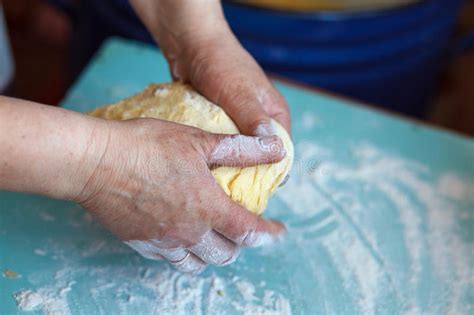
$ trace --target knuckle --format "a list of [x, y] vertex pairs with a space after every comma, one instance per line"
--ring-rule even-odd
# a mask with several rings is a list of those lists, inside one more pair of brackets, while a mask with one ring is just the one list
[[255, 229], [251, 229], [244, 232], [240, 237], [240, 244], [242, 244], [244, 246], [253, 246], [256, 241], [256, 233]]
[[248, 220], [246, 224], [247, 228], [240, 236], [239, 239], [239, 243], [243, 246], [250, 246], [248, 247], [256, 246], [255, 244], [257, 243], [258, 239], [258, 235], [259, 233], [257, 232], [258, 222], [259, 219], [252, 216], [252, 218]]
[[170, 261], [170, 263], [173, 267], [179, 271], [187, 273], [199, 273], [205, 269], [206, 265], [205, 263], [201, 261], [190, 253], [189, 251], [187, 256], [181, 260], [176, 262]]

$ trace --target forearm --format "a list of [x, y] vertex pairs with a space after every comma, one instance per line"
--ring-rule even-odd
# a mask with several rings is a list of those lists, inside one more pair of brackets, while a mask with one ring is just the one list
[[0, 96], [0, 190], [5, 190], [36, 193], [59, 199], [73, 199], [81, 190], [94, 170], [94, 165], [99, 163], [101, 153], [105, 148], [107, 140], [106, 123], [102, 121], [74, 112], [58, 108], [26, 101]]
[[222, 34], [227, 34], [231, 33], [223, 13], [221, 5], [219, 0], [162, 0], [158, 1], [152, 0], [130, 0], [131, 4], [147, 28], [166, 54], [174, 54], [177, 50], [190, 49], [193, 44], [197, 44], [209, 38], [218, 37]]

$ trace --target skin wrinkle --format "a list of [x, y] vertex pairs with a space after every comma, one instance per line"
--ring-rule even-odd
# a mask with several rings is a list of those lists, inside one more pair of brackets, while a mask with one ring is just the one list
[[107, 140], [105, 146], [105, 147], [97, 163], [93, 169], [90, 175], [87, 179], [85, 184], [78, 194], [72, 199], [80, 204], [86, 203], [88, 199], [92, 197], [91, 195], [87, 196], [82, 196], [85, 192], [94, 176], [96, 176], [97, 169], [100, 167], [109, 147], [111, 138], [111, 129], [109, 126], [107, 136]]

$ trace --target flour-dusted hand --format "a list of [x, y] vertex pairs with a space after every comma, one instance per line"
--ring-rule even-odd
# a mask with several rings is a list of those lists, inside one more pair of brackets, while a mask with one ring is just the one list
[[222, 107], [238, 126], [241, 133], [249, 135], [264, 135], [275, 134], [270, 124], [270, 117], [277, 121], [290, 133], [290, 118], [287, 105], [283, 97], [273, 86], [257, 63], [251, 56], [240, 44], [233, 34], [225, 20], [219, 0], [203, 0], [185, 1], [163, 0], [159, 1], [147, 0], [129, 0], [162, 49], [169, 63], [171, 75], [176, 79], [188, 82], [208, 99]]
[[86, 184], [75, 200], [91, 212], [98, 221], [145, 257], [153, 259], [166, 259], [179, 270], [187, 272], [201, 272], [207, 264], [224, 265], [233, 262], [238, 255], [241, 246], [258, 246], [275, 238], [285, 230], [279, 222], [265, 220], [233, 202], [215, 182], [210, 169], [217, 166], [249, 166], [280, 161], [285, 155], [282, 142], [277, 136], [258, 137], [212, 134], [195, 128], [154, 119], [136, 119], [125, 121], [107, 121], [108, 141], [98, 163], [92, 167]]

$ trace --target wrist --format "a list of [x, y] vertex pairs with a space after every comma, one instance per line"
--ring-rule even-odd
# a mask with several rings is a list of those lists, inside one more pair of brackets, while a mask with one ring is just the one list
[[111, 130], [113, 122], [99, 119], [91, 119], [89, 131], [83, 141], [85, 141], [78, 153], [78, 158], [74, 160], [75, 165], [74, 170], [68, 175], [71, 179], [71, 184], [66, 191], [62, 199], [71, 200], [80, 203], [89, 198], [94, 191], [98, 180], [100, 167], [103, 163], [109, 147], [111, 139]]
[[107, 142], [107, 121], [94, 118], [81, 114], [59, 108], [11, 98], [0, 98], [0, 189], [12, 191], [35, 193], [58, 199], [67, 199], [72, 200], [84, 187], [93, 168], [98, 162]]

